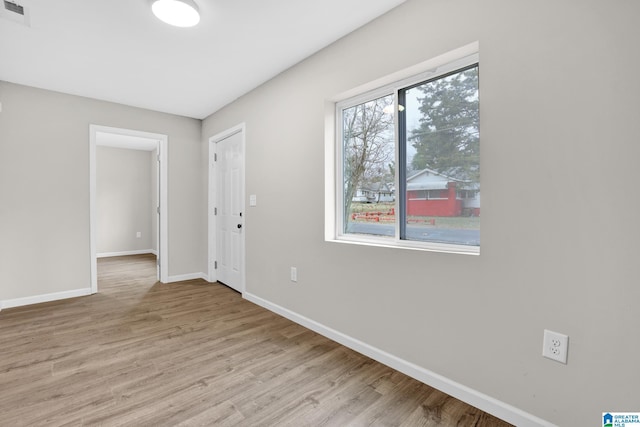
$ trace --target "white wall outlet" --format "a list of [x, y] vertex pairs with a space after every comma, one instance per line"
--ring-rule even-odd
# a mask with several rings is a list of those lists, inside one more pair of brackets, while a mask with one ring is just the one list
[[547, 358], [566, 364], [567, 363], [568, 347], [568, 336], [566, 335], [551, 331], [545, 329], [543, 339], [543, 350], [542, 355]]
[[290, 278], [292, 282], [297, 282], [297, 268], [295, 267], [291, 267], [290, 272]]
[[250, 195], [249, 198], [249, 202], [250, 206], [255, 207], [257, 204], [257, 196], [255, 195]]
[[139, 230], [137, 233], [136, 231], [136, 236], [137, 238], [141, 238], [141, 233]]

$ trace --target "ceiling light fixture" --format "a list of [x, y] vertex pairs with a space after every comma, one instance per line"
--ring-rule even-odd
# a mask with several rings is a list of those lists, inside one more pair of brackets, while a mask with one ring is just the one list
[[200, 20], [200, 17], [197, 5], [193, 0], [154, 0], [152, 4], [152, 10], [155, 16], [164, 22], [171, 25], [179, 27], [192, 27], [198, 24]]

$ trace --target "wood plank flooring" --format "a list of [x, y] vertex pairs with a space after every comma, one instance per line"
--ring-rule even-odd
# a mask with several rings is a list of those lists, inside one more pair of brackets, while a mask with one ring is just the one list
[[227, 287], [196, 280], [166, 285], [155, 282], [155, 257], [146, 255], [99, 259], [99, 295], [3, 310], [0, 315], [0, 426], [6, 426], [324, 426], [504, 426], [508, 424], [249, 302]]

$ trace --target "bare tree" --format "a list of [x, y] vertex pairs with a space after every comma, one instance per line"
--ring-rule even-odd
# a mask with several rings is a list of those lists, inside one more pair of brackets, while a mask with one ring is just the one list
[[343, 110], [343, 139], [344, 161], [344, 225], [348, 224], [352, 201], [358, 188], [374, 182], [382, 183], [387, 174], [388, 166], [394, 159], [393, 120], [393, 96], [386, 96], [370, 101]]

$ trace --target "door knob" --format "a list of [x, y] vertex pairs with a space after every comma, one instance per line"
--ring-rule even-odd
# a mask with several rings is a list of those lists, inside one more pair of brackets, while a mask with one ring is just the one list
[[240, 229], [242, 228], [242, 224], [237, 224], [237, 228]]

